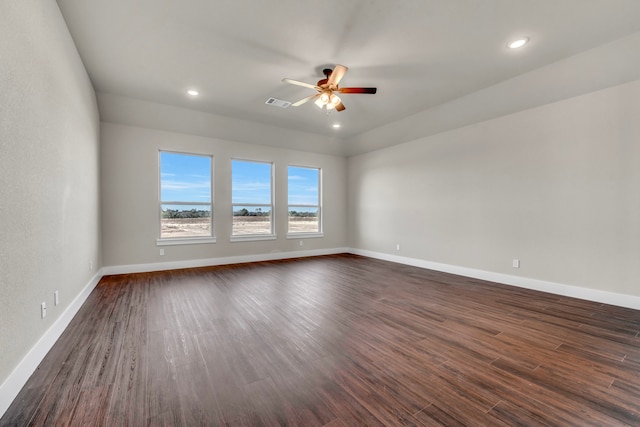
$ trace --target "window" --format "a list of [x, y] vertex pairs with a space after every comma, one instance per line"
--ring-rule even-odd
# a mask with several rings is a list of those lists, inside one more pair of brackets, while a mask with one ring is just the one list
[[305, 234], [313, 233], [317, 235], [322, 232], [321, 221], [321, 170], [316, 168], [293, 166], [288, 166], [288, 234]]
[[160, 237], [159, 244], [192, 243], [200, 243], [204, 240], [213, 241], [212, 168], [213, 160], [212, 156], [160, 151], [160, 199], [159, 203], [160, 217]]
[[274, 239], [273, 226], [273, 194], [272, 190], [273, 174], [273, 167], [272, 163], [238, 160], [232, 160], [232, 205], [233, 215], [232, 236], [269, 237]]

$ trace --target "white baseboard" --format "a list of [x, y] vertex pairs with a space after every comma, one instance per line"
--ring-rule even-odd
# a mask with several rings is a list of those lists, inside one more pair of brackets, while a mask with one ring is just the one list
[[65, 310], [54, 322], [51, 326], [42, 336], [15, 368], [5, 381], [0, 386], [0, 418], [3, 416], [13, 401], [41, 362], [59, 338], [95, 287], [103, 275], [103, 271], [99, 270]]
[[101, 278], [105, 275], [167, 270], [285, 259], [303, 257], [348, 253], [444, 272], [540, 291], [640, 310], [640, 297], [568, 285], [528, 278], [480, 270], [376, 252], [351, 248], [334, 248], [317, 250], [281, 252], [240, 256], [130, 265], [110, 266], [102, 267], [61, 315], [26, 355], [0, 387], [0, 417], [2, 417], [22, 388], [66, 328]]
[[298, 251], [277, 252], [248, 255], [203, 259], [141, 264], [122, 265], [102, 267], [104, 275], [121, 274], [156, 271], [203, 267], [221, 265], [266, 261], [304, 257], [336, 254], [349, 252], [349, 248], [333, 248], [329, 249]]
[[372, 251], [350, 248], [349, 252], [355, 254], [388, 261], [469, 277], [529, 289], [586, 300], [629, 308], [640, 310], [640, 297], [636, 296], [616, 293], [600, 290], [580, 287], [524, 277], [486, 271], [446, 264], [405, 257]]
[[267, 253], [251, 255], [158, 263], [112, 266], [102, 267], [98, 272], [76, 297], [68, 307], [24, 357], [0, 387], [0, 418], [4, 415], [8, 408], [41, 362], [59, 338], [100, 280], [105, 275], [167, 270], [262, 261], [335, 254], [348, 252], [349, 248], [333, 248], [329, 249]]

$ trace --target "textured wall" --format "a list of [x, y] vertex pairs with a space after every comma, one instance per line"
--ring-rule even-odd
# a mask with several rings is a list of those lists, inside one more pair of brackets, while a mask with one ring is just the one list
[[[491, 272], [507, 274], [623, 294], [640, 296], [640, 196], [640, 80], [409, 142], [349, 159], [349, 244], [356, 248]], [[515, 258], [521, 259], [521, 269], [513, 269], [510, 262]]]
[[[101, 129], [101, 144], [103, 224], [103, 257], [105, 266], [156, 263], [285, 252], [330, 249], [346, 246], [346, 158], [237, 142], [174, 132], [170, 132], [103, 122]], [[159, 227], [158, 200], [158, 153], [160, 149], [214, 155], [214, 208], [216, 243], [189, 245], [163, 246], [166, 255], [160, 256], [156, 243]], [[231, 220], [231, 158], [275, 162], [275, 225], [278, 240], [237, 242], [230, 242]], [[324, 237], [305, 239], [301, 248], [297, 239], [286, 239], [287, 219], [287, 164], [322, 167], [324, 190], [323, 209]], [[253, 135], [257, 141], [261, 135]]]
[[[16, 366], [69, 304], [89, 282], [100, 266], [99, 161], [99, 121], [94, 91], [54, 0], [22, 0], [0, 2], [0, 137], [0, 384], [4, 382]], [[49, 315], [43, 320], [40, 316], [40, 302], [47, 302]], [[60, 291], [60, 305], [53, 306], [53, 290]]]

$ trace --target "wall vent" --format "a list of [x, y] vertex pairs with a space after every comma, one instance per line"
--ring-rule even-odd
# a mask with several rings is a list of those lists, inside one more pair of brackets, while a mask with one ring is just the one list
[[291, 105], [291, 102], [271, 97], [264, 103], [266, 104], [276, 106], [282, 108], [286, 108]]

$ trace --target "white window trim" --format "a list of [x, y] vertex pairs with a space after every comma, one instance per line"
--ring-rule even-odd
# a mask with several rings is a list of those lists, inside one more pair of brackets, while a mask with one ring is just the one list
[[[287, 183], [288, 181], [288, 171], [289, 167], [292, 167], [308, 169], [313, 169], [318, 171], [318, 205], [294, 204], [289, 204], [288, 186], [287, 189], [287, 232], [286, 239], [307, 238], [315, 238], [324, 237], [323, 205], [323, 170], [321, 167], [309, 166], [294, 164], [289, 164], [287, 167]], [[319, 231], [315, 232], [288, 232], [288, 214], [290, 206], [305, 207], [315, 207], [318, 211]]]
[[[232, 223], [230, 237], [230, 242], [250, 241], [271, 240], [276, 240], [277, 238], [276, 232], [275, 211], [275, 163], [271, 161], [256, 160], [243, 158], [231, 158], [231, 195], [232, 199], [231, 207]], [[233, 198], [233, 162], [235, 161], [250, 163], [260, 163], [270, 165], [270, 200], [271, 204], [241, 203], [234, 203]], [[270, 207], [270, 233], [246, 234], [233, 234], [233, 214], [235, 206], [262, 207]]]
[[[203, 244], [216, 243], [216, 239], [214, 223], [214, 155], [210, 154], [178, 151], [159, 149], [158, 152], [158, 237], [156, 240], [156, 246], [182, 245], [197, 244]], [[168, 202], [161, 199], [162, 184], [161, 156], [163, 152], [167, 153], [193, 156], [208, 157], [210, 161], [210, 186], [211, 192], [210, 199], [210, 203], [202, 202]], [[162, 205], [180, 205], [197, 206], [195, 205], [209, 206], [211, 214], [210, 220], [211, 236], [175, 237], [161, 237], [162, 231]]]
[[156, 239], [156, 246], [186, 245], [197, 244], [203, 244], [216, 243], [216, 237], [184, 237], [182, 238], [172, 238]]
[[299, 239], [320, 238], [324, 237], [324, 233], [322, 232], [299, 232], [297, 233], [288, 233], [286, 237], [286, 239], [292, 239], [290, 240]]
[[244, 235], [232, 235], [230, 238], [230, 242], [256, 241], [276, 240], [277, 236], [274, 234], [248, 234]]

